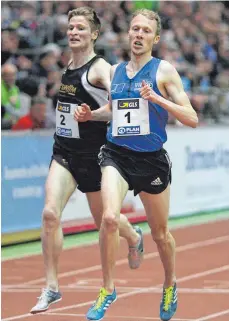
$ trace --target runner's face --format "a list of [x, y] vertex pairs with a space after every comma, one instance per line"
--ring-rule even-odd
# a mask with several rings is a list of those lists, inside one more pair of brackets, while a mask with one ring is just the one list
[[144, 16], [140, 14], [133, 18], [131, 22], [129, 33], [129, 38], [131, 50], [134, 55], [140, 56], [148, 52], [151, 54], [153, 44], [158, 42], [160, 37], [156, 35], [157, 24], [156, 20], [151, 20]]
[[91, 31], [91, 27], [90, 24], [87, 19], [83, 16], [73, 16], [70, 20], [68, 25], [68, 29], [67, 33], [69, 45], [72, 50], [77, 50], [87, 48], [91, 45], [96, 38], [96, 31], [94, 32]]

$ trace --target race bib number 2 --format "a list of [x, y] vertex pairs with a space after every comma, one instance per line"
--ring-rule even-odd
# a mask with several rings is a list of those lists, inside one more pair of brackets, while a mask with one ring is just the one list
[[74, 113], [74, 111], [77, 106], [76, 104], [64, 103], [58, 101], [56, 111], [56, 134], [59, 136], [70, 138], [79, 138], [79, 131], [78, 122], [75, 121], [73, 117]]
[[113, 130], [112, 132], [113, 136], [126, 136], [141, 135], [145, 135], [150, 133], [149, 119], [149, 112], [148, 101], [140, 98], [134, 99], [120, 99], [112, 101], [113, 119]]

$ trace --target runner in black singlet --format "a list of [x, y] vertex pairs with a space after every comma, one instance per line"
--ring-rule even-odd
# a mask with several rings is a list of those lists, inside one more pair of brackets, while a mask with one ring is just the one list
[[[60, 301], [62, 297], [58, 289], [57, 271], [59, 258], [62, 248], [63, 238], [61, 224], [61, 216], [64, 208], [76, 187], [86, 195], [92, 215], [98, 228], [100, 228], [103, 210], [100, 190], [101, 172], [97, 159], [100, 148], [106, 140], [107, 123], [103, 122], [78, 123], [73, 119], [74, 110], [83, 102], [89, 104], [94, 111], [107, 102], [110, 85], [110, 66], [106, 61], [95, 54], [94, 49], [94, 44], [99, 34], [100, 22], [95, 11], [87, 6], [70, 11], [68, 15], [69, 24], [67, 34], [72, 54], [72, 58], [62, 77], [62, 82], [59, 90], [58, 101], [56, 109], [56, 132], [54, 136], [55, 142], [53, 148], [53, 153], [46, 185], [45, 205], [43, 212], [42, 244], [46, 275], [46, 287], [43, 291], [37, 303], [31, 310], [32, 314], [39, 313], [47, 310], [51, 304]], [[127, 240], [129, 247], [129, 262], [130, 268], [137, 268], [140, 264], [143, 252], [141, 228], [133, 228], [126, 216], [122, 215], [119, 226], [120, 235]], [[78, 257], [72, 258], [77, 261]], [[77, 207], [75, 210], [77, 218]]]

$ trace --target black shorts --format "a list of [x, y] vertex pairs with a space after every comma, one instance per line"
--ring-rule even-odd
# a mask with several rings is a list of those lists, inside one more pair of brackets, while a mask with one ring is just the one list
[[98, 156], [99, 150], [87, 153], [83, 153], [75, 154], [67, 151], [54, 143], [53, 151], [52, 160], [54, 159], [71, 173], [77, 184], [77, 188], [83, 193], [100, 191], [101, 187], [101, 170], [98, 164]]
[[171, 162], [169, 158], [168, 153], [162, 148], [161, 150], [153, 152], [136, 152], [114, 144], [109, 142], [101, 148], [99, 156], [99, 163], [101, 167], [112, 166], [116, 168], [124, 179], [127, 181], [130, 190], [134, 190], [134, 195], [136, 195], [142, 191], [152, 194], [158, 194], [164, 191], [168, 185], [171, 181]]

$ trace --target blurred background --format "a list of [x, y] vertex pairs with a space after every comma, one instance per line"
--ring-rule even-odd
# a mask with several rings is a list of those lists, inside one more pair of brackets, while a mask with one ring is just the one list
[[[191, 102], [199, 117], [199, 129], [192, 135], [188, 130], [180, 132], [182, 126], [170, 115], [169, 120], [170, 154], [174, 155], [173, 161], [180, 164], [177, 172], [174, 164], [174, 181], [178, 186], [181, 175], [186, 175], [187, 188], [183, 200], [198, 197], [203, 189], [208, 191], [204, 203], [198, 206], [196, 200], [188, 209], [171, 207], [174, 215], [179, 215], [217, 208], [228, 208], [229, 190], [228, 186], [229, 148], [228, 144], [229, 102], [229, 2], [225, 1], [1, 1], [1, 76], [1, 90], [2, 162], [2, 185], [3, 189], [2, 206], [2, 232], [6, 237], [10, 234], [10, 238], [2, 239], [6, 244], [13, 242], [12, 233], [40, 228], [40, 218], [43, 204], [44, 192], [43, 186], [47, 175], [52, 146], [52, 137], [55, 126], [55, 107], [62, 74], [69, 60], [70, 55], [66, 34], [68, 23], [67, 15], [68, 11], [81, 6], [92, 6], [101, 18], [102, 27], [100, 36], [96, 44], [96, 51], [107, 59], [112, 65], [129, 59], [129, 52], [127, 31], [132, 12], [138, 8], [147, 8], [159, 12], [162, 20], [161, 40], [152, 52], [156, 57], [170, 61], [177, 69], [181, 77], [184, 87], [190, 98]], [[17, 121], [30, 114], [35, 120], [37, 131], [18, 132]], [[82, 195], [73, 197], [66, 212], [66, 219], [71, 219], [76, 206], [80, 206]], [[176, 142], [182, 136], [187, 143], [179, 146]], [[128, 204], [129, 211], [134, 210], [132, 197]], [[174, 187], [172, 193], [177, 194], [180, 187]], [[82, 206], [87, 213], [88, 209], [83, 199]], [[20, 215], [15, 219], [15, 207]], [[205, 181], [205, 186], [199, 186], [200, 181]], [[29, 216], [32, 208], [36, 213]], [[21, 236], [15, 240], [25, 239]], [[181, 158], [176, 162], [177, 155]], [[210, 198], [214, 203], [209, 203]]]
[[[2, 129], [11, 129], [18, 118], [27, 114], [31, 106], [31, 97], [38, 95], [47, 97], [47, 109], [45, 115], [43, 112], [44, 121], [40, 122], [40, 127], [51, 128], [55, 126], [55, 113], [56, 97], [59, 87], [62, 73], [70, 57], [66, 34], [68, 22], [67, 17], [68, 11], [81, 6], [87, 5], [95, 8], [102, 22], [101, 34], [97, 42], [96, 51], [101, 54], [112, 64], [129, 59], [128, 38], [127, 34], [129, 21], [133, 10], [144, 7], [158, 11], [162, 19], [162, 25], [161, 40], [154, 50], [153, 55], [171, 62], [177, 69], [181, 76], [185, 90], [189, 94], [191, 101], [199, 116], [201, 125], [220, 123], [229, 123], [229, 24], [229, 2], [223, 1], [92, 1], [2, 1], [1, 17], [2, 27], [2, 98], [1, 102], [2, 118]], [[176, 125], [176, 121], [170, 116], [169, 124]], [[6, 86], [11, 87], [11, 93], [7, 92]]]

